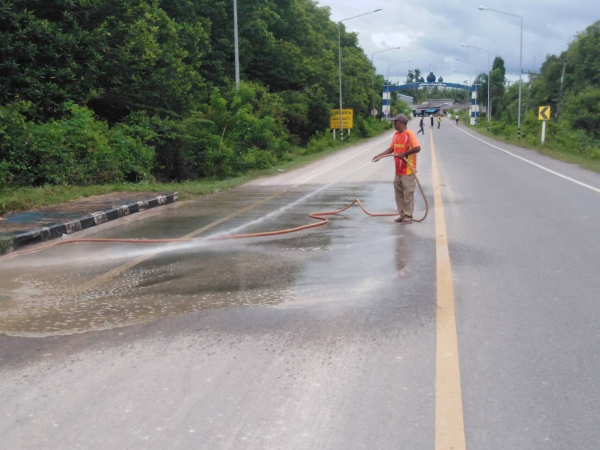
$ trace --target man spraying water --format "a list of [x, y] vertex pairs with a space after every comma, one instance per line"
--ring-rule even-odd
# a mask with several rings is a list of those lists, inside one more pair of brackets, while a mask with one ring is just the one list
[[[0, 260], [39, 251], [57, 246], [84, 242], [89, 243], [111, 243], [145, 245], [152, 244], [163, 245], [169, 243], [180, 244], [176, 246], [166, 246], [161, 250], [149, 250], [155, 254], [162, 251], [181, 250], [181, 244], [190, 247], [208, 241], [238, 239], [261, 238], [268, 236], [275, 236], [298, 232], [327, 225], [329, 221], [327, 217], [340, 214], [354, 205], [358, 205], [364, 213], [372, 217], [395, 217], [397, 213], [373, 213], [368, 211], [359, 199], [355, 199], [339, 209], [329, 211], [309, 213], [309, 218], [319, 221], [286, 229], [242, 234], [233, 234], [276, 216], [361, 170], [371, 163], [367, 163], [338, 179], [313, 191], [301, 198], [261, 217], [224, 232], [208, 236], [196, 237], [185, 236], [180, 238], [159, 238], [151, 239], [129, 238], [89, 238], [57, 240], [53, 243], [16, 251], [0, 256]], [[395, 194], [399, 216], [395, 221], [404, 224], [423, 221], [428, 217], [429, 205], [425, 193], [416, 175], [417, 154], [420, 150], [420, 145], [414, 133], [406, 128], [408, 120], [405, 115], [401, 114], [392, 119], [396, 132], [393, 138], [391, 147], [374, 157], [373, 162], [386, 157], [394, 157], [396, 173], [394, 183]], [[413, 219], [415, 183], [419, 188], [425, 204], [425, 212], [422, 218]], [[275, 196], [284, 194], [292, 187]]]
[[408, 119], [404, 114], [400, 114], [392, 119], [396, 132], [394, 135], [391, 146], [386, 150], [373, 158], [373, 162], [377, 161], [381, 158], [386, 155], [394, 154], [395, 166], [396, 172], [394, 182], [395, 199], [400, 217], [394, 221], [405, 225], [410, 224], [414, 221], [412, 217], [414, 209], [414, 195], [416, 179], [414, 173], [404, 159], [406, 158], [412, 167], [416, 172], [417, 160], [417, 154], [421, 149], [415, 134], [407, 128]]

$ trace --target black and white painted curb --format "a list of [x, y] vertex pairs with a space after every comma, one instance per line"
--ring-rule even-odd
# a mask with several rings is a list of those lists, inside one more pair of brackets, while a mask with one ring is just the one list
[[163, 205], [173, 203], [179, 200], [178, 192], [167, 194], [129, 204], [118, 206], [102, 211], [96, 212], [68, 222], [59, 223], [15, 235], [11, 238], [4, 238], [4, 242], [0, 242], [0, 254], [5, 254], [23, 247], [44, 242], [77, 232], [86, 229], [126, 216]]

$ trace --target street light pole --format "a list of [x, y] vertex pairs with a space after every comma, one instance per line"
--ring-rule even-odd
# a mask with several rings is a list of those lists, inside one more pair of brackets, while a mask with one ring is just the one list
[[499, 13], [519, 18], [521, 27], [520, 32], [520, 55], [519, 78], [519, 89], [518, 112], [518, 137], [520, 140], [521, 126], [521, 116], [522, 94], [522, 67], [523, 33], [523, 18], [515, 14], [505, 12], [489, 8], [483, 6], [479, 6], [479, 10], [484, 11], [490, 11]]
[[338, 64], [339, 68], [339, 109], [340, 131], [340, 141], [343, 145], [343, 114], [342, 85], [342, 72], [341, 41], [341, 26], [342, 20], [338, 24], [338, 50], [339, 60]]
[[[412, 61], [410, 60], [406, 60], [388, 65], [387, 74], [387, 84], [386, 89], [389, 94], [389, 80], [390, 74], [389, 76], [390, 68], [390, 67], [396, 65], [406, 63]], [[389, 118], [391, 110], [391, 96], [390, 98], [390, 107], [386, 116], [388, 119], [389, 121]]]
[[235, 57], [235, 76], [236, 90], [239, 90], [240, 86], [240, 79], [239, 56], [238, 32], [237, 4], [237, 0], [233, 0], [234, 14], [234, 35]]
[[343, 145], [343, 109], [342, 86], [342, 65], [341, 42], [341, 23], [345, 21], [353, 19], [359, 17], [377, 12], [383, 9], [378, 9], [373, 11], [369, 12], [343, 19], [338, 22], [338, 44], [339, 66], [339, 107], [340, 129], [340, 140]]
[[475, 49], [487, 52], [488, 56], [488, 71], [487, 94], [488, 98], [487, 103], [487, 131], [490, 131], [491, 112], [490, 95], [491, 76], [490, 57], [490, 52], [489, 50], [465, 44], [461, 44], [462, 47], [466, 47]]
[[372, 53], [371, 63], [373, 67], [372, 82], [372, 86], [371, 105], [371, 109], [373, 109], [373, 100], [374, 82], [375, 74], [374, 59], [374, 55], [379, 53], [386, 52], [392, 50], [400, 49], [402, 47], [393, 47], [395, 48], [390, 48], [379, 51]]

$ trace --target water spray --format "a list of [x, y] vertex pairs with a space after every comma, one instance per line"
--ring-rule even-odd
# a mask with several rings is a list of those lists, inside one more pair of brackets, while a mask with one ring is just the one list
[[[274, 217], [291, 208], [322, 191], [368, 166], [369, 162], [347, 175], [316, 190], [296, 201], [262, 217], [225, 232], [205, 237], [187, 238], [152, 239], [122, 239], [108, 238], [104, 239], [92, 238], [71, 239], [29, 249], [14, 252], [0, 257], [0, 260], [11, 257], [41, 251], [55, 246], [79, 243], [116, 243], [139, 244], [161, 244], [191, 242], [256, 238], [288, 234], [303, 231], [309, 229], [325, 226], [330, 222], [327, 216], [333, 216], [339, 214], [357, 204], [365, 214], [372, 217], [388, 217], [399, 216], [399, 213], [372, 213], [367, 210], [359, 199], [355, 199], [340, 209], [329, 211], [308, 213], [308, 217], [319, 221], [313, 223], [286, 229], [266, 232], [243, 234], [235, 234], [243, 229]], [[427, 199], [414, 168], [407, 159], [403, 158], [415, 176], [416, 181], [425, 203], [425, 212], [423, 217], [419, 219], [413, 219], [414, 222], [423, 222], [428, 215], [429, 207]], [[398, 155], [386, 154], [372, 161], [375, 162], [387, 157], [398, 157]]]

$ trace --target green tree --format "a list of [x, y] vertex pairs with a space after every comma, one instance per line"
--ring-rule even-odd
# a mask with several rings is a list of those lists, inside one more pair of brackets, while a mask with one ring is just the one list
[[157, 0], [145, 2], [130, 0], [99, 0], [92, 2], [84, 0], [23, 0], [16, 2], [2, 0], [0, 52], [3, 62], [0, 80], [5, 87], [0, 94], [0, 103], [8, 103], [18, 98], [33, 103], [38, 108], [30, 113], [41, 119], [58, 117], [65, 112], [61, 105], [67, 100], [89, 105], [97, 114], [113, 123], [121, 120], [132, 111], [144, 109], [181, 114], [190, 108], [203, 89], [204, 83], [198, 71], [202, 57], [208, 49], [208, 36], [201, 24], [177, 24], [161, 9]]
[[[14, 121], [7, 124], [1, 136], [0, 178], [16, 173], [7, 183], [27, 184], [80, 182], [83, 178], [52, 175], [50, 169], [41, 176], [34, 166], [41, 162], [44, 132], [50, 134], [45, 141], [58, 145], [53, 157], [59, 158], [61, 149], [54, 137], [65, 136], [64, 130], [73, 129], [73, 136], [94, 136], [89, 146], [70, 151], [74, 143], [65, 141], [65, 155], [79, 155], [63, 163], [72, 173], [87, 174], [85, 165], [98, 168], [93, 152], [112, 155], [106, 163], [114, 177], [87, 177], [94, 182], [147, 177], [147, 164], [133, 164], [131, 154], [153, 166], [153, 174], [160, 179], [179, 179], [210, 176], [225, 176], [270, 164], [286, 155], [291, 145], [311, 145], [314, 151], [328, 126], [329, 110], [338, 106], [338, 27], [330, 18], [330, 10], [311, 0], [249, 0], [238, 3], [242, 88], [238, 93], [234, 90], [233, 12], [231, 0], [0, 0], [0, 106]], [[353, 109], [365, 136], [380, 126], [368, 119], [371, 103], [380, 108], [383, 82], [358, 44], [358, 36], [341, 26], [344, 105]], [[105, 151], [107, 141], [121, 150], [122, 157]], [[23, 136], [21, 128], [35, 135], [36, 148]], [[139, 168], [129, 172], [120, 164], [125, 160]], [[45, 165], [59, 171], [59, 165]], [[138, 155], [156, 154], [149, 159]]]
[[505, 79], [506, 71], [504, 59], [500, 56], [496, 56], [493, 62], [492, 67], [492, 71], [497, 70], [500, 72], [503, 82]]
[[565, 113], [566, 119], [573, 128], [583, 130], [596, 138], [600, 138], [600, 87], [587, 86], [579, 91], [570, 91], [566, 98], [565, 107]]
[[[489, 106], [492, 117], [493, 116], [504, 95], [504, 85], [502, 72], [500, 68], [497, 68], [492, 71], [491, 75], [490, 98], [491, 105]], [[478, 76], [475, 82], [480, 85], [477, 87], [479, 103], [488, 107], [488, 74], [482, 73], [478, 75]]]

